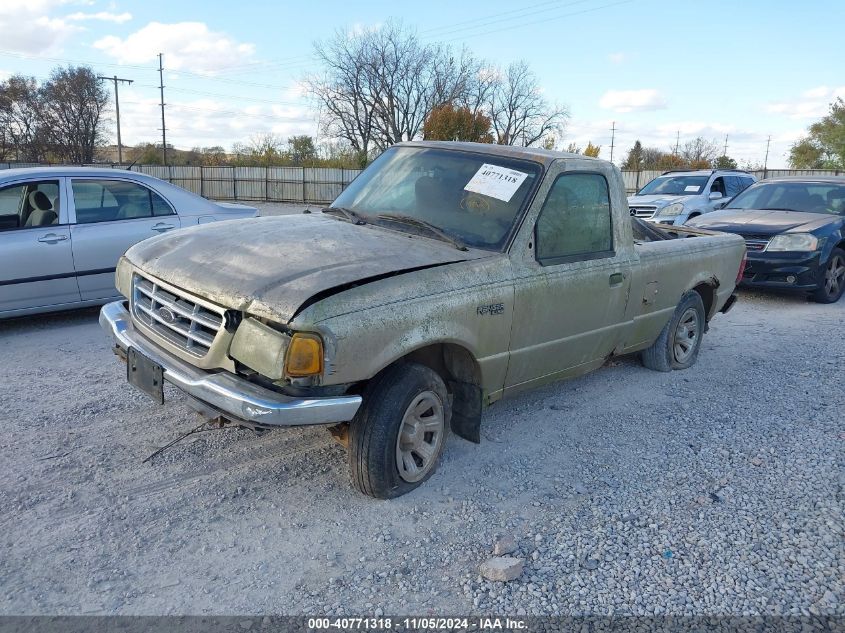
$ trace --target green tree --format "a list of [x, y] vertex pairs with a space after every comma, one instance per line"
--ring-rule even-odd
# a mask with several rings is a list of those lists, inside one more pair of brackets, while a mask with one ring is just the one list
[[565, 151], [569, 153], [578, 154], [582, 153], [582, 149], [574, 142], [570, 142], [567, 147]]
[[467, 107], [456, 107], [449, 103], [433, 109], [426, 119], [423, 128], [424, 140], [467, 141], [471, 142], [492, 143], [493, 137], [490, 131], [491, 127], [491, 119], [478, 111], [473, 112]]
[[636, 140], [622, 164], [622, 169], [627, 170], [639, 171], [639, 170], [643, 169], [643, 148], [640, 141]]
[[317, 151], [315, 146], [313, 137], [306, 135], [293, 136], [288, 138], [288, 153], [292, 162], [296, 166], [300, 166], [306, 164], [313, 163], [317, 157]]
[[800, 139], [790, 148], [789, 162], [792, 167], [798, 169], [810, 169], [814, 168], [837, 169], [845, 169], [845, 101], [839, 97], [830, 107], [828, 115], [810, 126], [807, 136]]
[[737, 161], [727, 155], [723, 155], [716, 158], [713, 162], [713, 168], [720, 169], [737, 169]]

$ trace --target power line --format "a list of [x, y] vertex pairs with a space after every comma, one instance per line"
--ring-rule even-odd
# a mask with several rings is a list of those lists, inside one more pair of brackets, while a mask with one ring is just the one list
[[133, 80], [118, 78], [116, 74], [113, 77], [97, 76], [98, 79], [103, 80], [113, 81], [114, 86], [117, 132], [118, 162], [122, 165], [122, 144], [121, 137], [120, 114], [119, 105], [118, 86], [119, 82], [129, 84], [133, 83]]
[[[181, 92], [191, 94], [222, 98], [271, 104], [276, 105], [301, 105], [300, 103], [288, 101], [283, 101], [271, 99], [267, 99], [238, 95], [224, 94], [185, 88], [176, 88], [168, 85], [169, 91]], [[138, 83], [138, 87], [157, 88], [160, 86], [149, 84], [144, 84]]]
[[[425, 35], [426, 39], [433, 39], [453, 34], [459, 32], [477, 30], [491, 25], [516, 19], [522, 19], [530, 16], [548, 12], [552, 12], [589, 1], [591, 0], [577, 0], [564, 4], [557, 2], [545, 2], [514, 10], [503, 12], [489, 17], [495, 19], [472, 20], [427, 30], [426, 32], [439, 31], [434, 35]], [[534, 7], [542, 6], [555, 3], [557, 6], [531, 11]], [[511, 16], [515, 13], [520, 13], [523, 15]], [[471, 26], [461, 26], [461, 25], [471, 24]], [[496, 17], [498, 16], [508, 16], [506, 17]]]
[[446, 43], [480, 36], [509, 31], [527, 26], [555, 21], [568, 17], [593, 12], [612, 7], [632, 2], [635, 0], [619, 0], [619, 1], [604, 5], [551, 17], [540, 20], [516, 24], [510, 26], [477, 33], [472, 33], [446, 40]]

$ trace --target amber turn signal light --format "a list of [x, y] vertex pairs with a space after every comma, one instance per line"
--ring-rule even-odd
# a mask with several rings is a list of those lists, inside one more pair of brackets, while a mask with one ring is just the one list
[[302, 333], [295, 333], [292, 338], [288, 348], [285, 363], [285, 373], [292, 377], [303, 377], [317, 375], [323, 372], [323, 347], [321, 339], [316, 334]]

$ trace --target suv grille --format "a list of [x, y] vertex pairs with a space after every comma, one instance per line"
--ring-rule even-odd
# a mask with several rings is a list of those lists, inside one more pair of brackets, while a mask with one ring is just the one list
[[747, 251], [763, 251], [767, 246], [771, 239], [771, 236], [765, 235], [742, 235], [745, 241]]
[[133, 279], [132, 313], [137, 320], [173, 344], [200, 358], [206, 355], [224, 322], [223, 310], [216, 312], [201, 305], [187, 295], [177, 294], [171, 289], [166, 290], [153, 281], [136, 274]]
[[652, 218], [656, 210], [656, 206], [630, 206], [629, 209], [632, 216], [640, 218]]

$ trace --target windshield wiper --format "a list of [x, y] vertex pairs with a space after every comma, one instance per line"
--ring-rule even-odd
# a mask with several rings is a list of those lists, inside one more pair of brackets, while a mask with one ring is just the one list
[[407, 224], [425, 229], [436, 238], [451, 244], [461, 251], [467, 251], [468, 247], [460, 240], [446, 233], [434, 225], [424, 220], [410, 216], [399, 214], [380, 214], [376, 218]]
[[357, 225], [364, 225], [368, 223], [367, 219], [362, 215], [351, 209], [344, 207], [329, 206], [322, 209], [322, 213], [339, 213], [352, 222]]
[[762, 210], [766, 210], [779, 211], [796, 212], [797, 213], [798, 211], [794, 209], [786, 208], [766, 208]]

